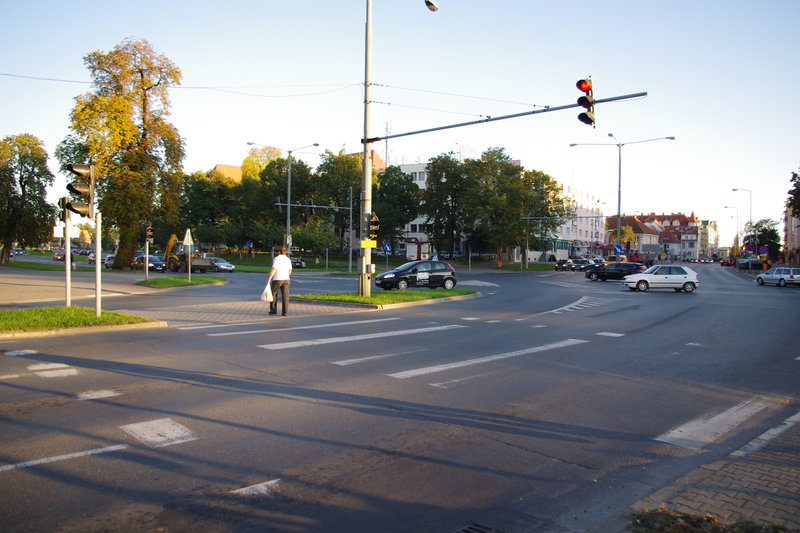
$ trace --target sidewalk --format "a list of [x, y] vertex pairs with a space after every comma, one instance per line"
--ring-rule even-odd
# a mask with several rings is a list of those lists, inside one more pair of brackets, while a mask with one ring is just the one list
[[750, 443], [722, 459], [698, 468], [631, 506], [631, 510], [607, 522], [593, 533], [622, 533], [630, 522], [632, 514], [643, 509], [653, 510], [663, 506], [674, 511], [699, 516], [712, 516], [725, 523], [733, 523], [739, 520], [748, 519], [762, 526], [781, 525], [790, 531], [800, 531], [800, 412]]

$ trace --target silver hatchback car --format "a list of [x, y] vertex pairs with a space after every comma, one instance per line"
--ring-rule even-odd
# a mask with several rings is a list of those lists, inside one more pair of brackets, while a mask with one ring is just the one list
[[796, 286], [800, 285], [800, 268], [784, 267], [775, 267], [777, 268], [772, 268], [758, 275], [756, 281], [759, 285], [772, 284], [782, 287], [792, 285]]

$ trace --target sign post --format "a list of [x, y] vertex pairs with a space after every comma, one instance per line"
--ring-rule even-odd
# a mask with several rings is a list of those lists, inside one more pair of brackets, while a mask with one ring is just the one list
[[187, 228], [184, 239], [182, 244], [187, 247], [186, 252], [188, 279], [189, 283], [191, 283], [191, 250], [193, 245], [194, 245], [190, 230], [191, 229]]

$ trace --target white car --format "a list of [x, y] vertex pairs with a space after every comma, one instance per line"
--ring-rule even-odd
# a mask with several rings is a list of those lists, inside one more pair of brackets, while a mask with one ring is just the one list
[[670, 265], [654, 265], [642, 273], [625, 276], [621, 282], [632, 291], [646, 291], [651, 288], [671, 288], [678, 292], [693, 292], [699, 285], [700, 282], [698, 273], [686, 266]]

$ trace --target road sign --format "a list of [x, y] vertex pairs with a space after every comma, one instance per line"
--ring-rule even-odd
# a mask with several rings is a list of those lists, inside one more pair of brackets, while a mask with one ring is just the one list
[[615, 245], [613, 248], [614, 253], [617, 254], [621, 254], [623, 251], [623, 249], [621, 245]]
[[189, 246], [193, 246], [194, 244], [191, 233], [189, 228], [187, 228], [182, 244]]
[[369, 239], [365, 239], [361, 241], [361, 248], [376, 248], [377, 246], [377, 241], [375, 240]]
[[390, 254], [392, 251], [392, 247], [391, 243], [388, 243], [388, 242], [384, 244], [384, 251], [388, 254]]
[[766, 255], [768, 252], [768, 247], [766, 246], [761, 246], [759, 249], [759, 253], [763, 255]]

